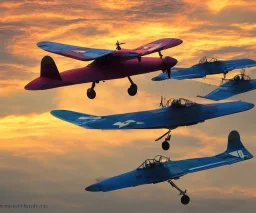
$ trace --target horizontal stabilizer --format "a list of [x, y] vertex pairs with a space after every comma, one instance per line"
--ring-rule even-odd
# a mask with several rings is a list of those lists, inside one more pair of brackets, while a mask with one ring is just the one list
[[53, 59], [49, 56], [45, 56], [45, 58], [44, 56], [41, 62], [41, 70], [40, 77], [43, 77], [48, 78], [54, 80], [62, 80], [61, 76], [60, 75], [57, 67]]

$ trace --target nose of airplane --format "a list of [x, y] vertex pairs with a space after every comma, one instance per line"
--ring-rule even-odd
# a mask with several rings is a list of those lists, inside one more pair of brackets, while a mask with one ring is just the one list
[[233, 102], [227, 103], [227, 109], [231, 109], [235, 110], [244, 111], [252, 109], [255, 105], [252, 103], [241, 101], [236, 101], [238, 102]]
[[94, 184], [93, 184], [85, 188], [86, 191], [94, 192], [103, 191], [103, 187], [102, 184], [98, 183]]
[[254, 104], [252, 103], [242, 101], [238, 101], [232, 104], [232, 102], [227, 109], [231, 111], [233, 110], [238, 112], [245, 111], [252, 109], [254, 106]]

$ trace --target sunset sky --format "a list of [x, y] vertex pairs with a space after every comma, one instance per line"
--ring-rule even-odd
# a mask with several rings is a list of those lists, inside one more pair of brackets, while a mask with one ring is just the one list
[[[196, 95], [203, 95], [215, 88], [195, 81], [175, 81], [153, 82], [150, 80], [160, 72], [132, 77], [140, 89], [135, 97], [131, 97], [126, 93], [130, 82], [126, 79], [108, 81], [97, 85], [97, 98], [91, 101], [87, 98], [86, 91], [90, 84], [84, 84], [44, 91], [25, 91], [24, 86], [31, 80], [39, 76], [41, 58], [47, 54], [53, 57], [60, 71], [86, 66], [87, 63], [45, 52], [36, 46], [37, 42], [46, 40], [93, 48], [115, 49], [116, 40], [127, 43], [122, 47], [132, 49], [160, 38], [173, 37], [182, 39], [184, 44], [161, 52], [165, 56], [169, 55], [179, 60], [177, 67], [186, 67], [197, 63], [202, 56], [209, 56], [222, 59], [250, 58], [256, 60], [256, 0], [226, 0], [160, 0], [79, 0], [73, 1], [49, 0], [0, 0], [0, 169], [0, 205], [9, 204], [48, 204], [48, 209], [37, 210], [37, 212], [73, 213], [88, 212], [102, 212], [123, 213], [138, 212], [142, 213], [157, 212], [223, 212], [228, 213], [255, 212], [256, 190], [256, 159], [234, 165], [185, 176], [175, 182], [183, 189], [187, 189], [191, 199], [189, 206], [182, 206], [177, 191], [166, 183], [138, 187], [107, 193], [90, 193], [83, 189], [94, 182], [96, 178], [113, 176], [136, 168], [146, 159], [159, 154], [170, 156], [172, 160], [213, 155], [223, 152], [226, 148], [228, 133], [234, 129], [240, 131], [243, 143], [256, 156], [256, 117], [255, 108], [249, 111], [208, 121], [199, 125], [175, 129], [173, 133], [170, 150], [166, 152], [161, 149], [161, 144], [153, 141], [167, 130], [105, 131], [84, 129], [54, 118], [49, 112], [55, 109], [67, 109], [97, 115], [103, 115], [153, 109], [158, 108], [161, 95], [168, 97], [183, 97], [199, 102], [204, 101]], [[232, 99], [248, 101], [256, 104], [255, 98], [256, 92], [251, 92], [236, 96]], [[255, 69], [246, 71], [252, 78], [256, 78]], [[9, 212], [34, 212], [34, 210], [27, 210], [14, 209]], [[227, 76], [232, 77], [237, 71]]]

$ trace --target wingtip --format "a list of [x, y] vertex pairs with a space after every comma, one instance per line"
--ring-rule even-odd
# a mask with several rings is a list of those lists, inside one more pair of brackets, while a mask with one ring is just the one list
[[50, 114], [55, 117], [60, 118], [61, 117], [60, 114], [65, 111], [67, 110], [53, 110], [49, 112], [51, 113]]
[[55, 116], [55, 113], [59, 110], [53, 110], [49, 112], [51, 113], [50, 114], [54, 116]]
[[157, 76], [155, 77], [154, 77], [150, 80], [155, 81], [161, 81]]
[[183, 40], [178, 38], [175, 39], [180, 43], [178, 44], [182, 44], [183, 42]]
[[167, 79], [164, 75], [163, 77], [161, 73], [160, 75], [156, 76], [151, 79], [153, 81], [162, 81], [168, 79], [168, 77]]
[[42, 48], [44, 48], [42, 47], [48, 43], [48, 41], [47, 41], [41, 41], [37, 43], [37, 47]]

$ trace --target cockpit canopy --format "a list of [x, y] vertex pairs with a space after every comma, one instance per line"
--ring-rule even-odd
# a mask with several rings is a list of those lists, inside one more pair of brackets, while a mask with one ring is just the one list
[[244, 74], [239, 74], [235, 76], [234, 75], [233, 80], [237, 81], [246, 80], [250, 80], [252, 79], [248, 76]]
[[151, 168], [157, 166], [158, 166], [166, 162], [171, 162], [170, 158], [164, 156], [158, 155], [153, 159], [148, 159], [143, 162], [138, 168], [139, 169]]
[[160, 106], [165, 107], [181, 108], [182, 107], [189, 107], [196, 104], [196, 103], [189, 100], [183, 98], [175, 99], [171, 98], [173, 99], [170, 99], [164, 103], [163, 103], [164, 101], [162, 97], [161, 101]]
[[199, 62], [199, 64], [202, 64], [210, 62], [214, 62], [218, 61], [218, 59], [204, 56], [204, 57], [201, 58]]

